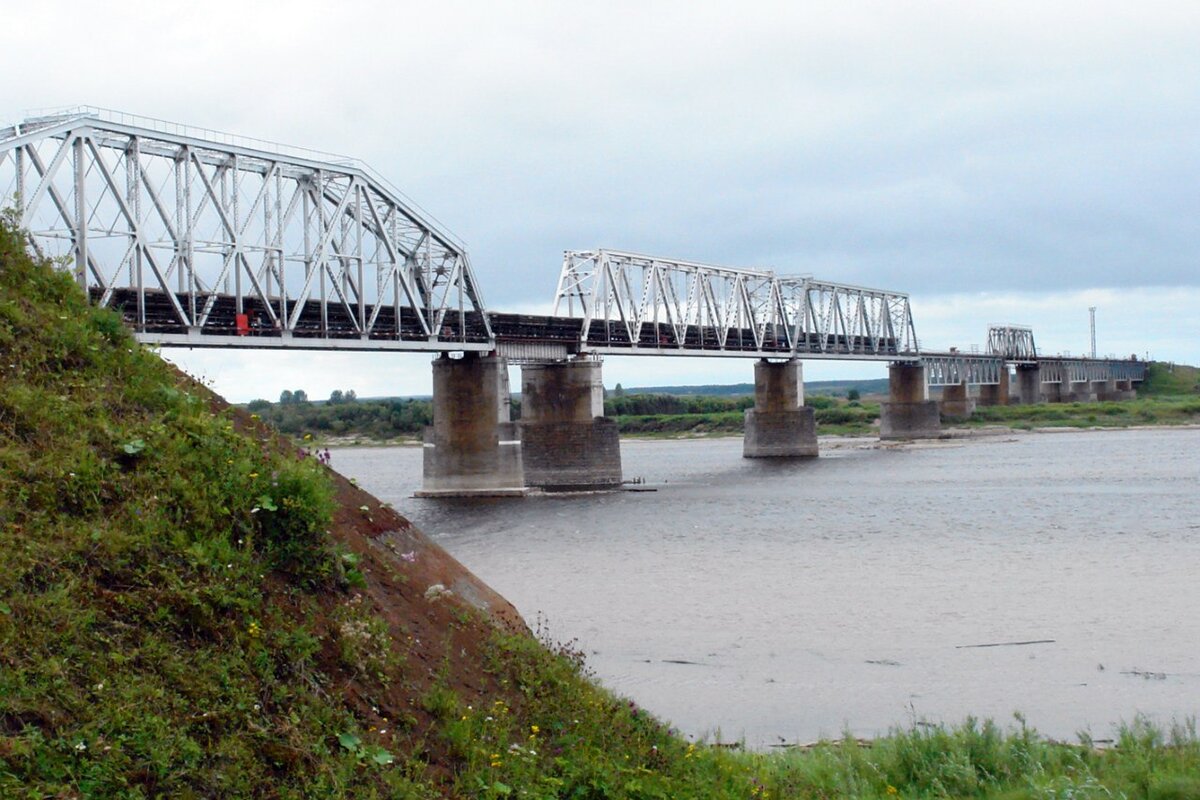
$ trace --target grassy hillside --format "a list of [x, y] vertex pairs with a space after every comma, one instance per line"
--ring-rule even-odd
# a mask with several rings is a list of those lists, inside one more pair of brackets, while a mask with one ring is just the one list
[[1184, 365], [1170, 364], [1163, 362], [1150, 362], [1147, 366], [1147, 377], [1138, 387], [1139, 395], [1150, 396], [1166, 396], [1195, 395], [1200, 394], [1200, 368]]
[[242, 410], [233, 409], [134, 343], [112, 314], [89, 307], [70, 279], [26, 258], [19, 236], [0, 224], [0, 797], [266, 797], [691, 798], [1033, 796], [1195, 797], [1200, 791], [1200, 750], [1193, 730], [1175, 731], [1173, 740], [1146, 725], [1129, 728], [1115, 752], [1050, 744], [1025, 731], [971, 723], [953, 731], [919, 728], [865, 746], [851, 740], [773, 757], [689, 744], [641, 709], [596, 687], [571, 648], [549, 648], [530, 637], [511, 607], [396, 513], [335, 474]]

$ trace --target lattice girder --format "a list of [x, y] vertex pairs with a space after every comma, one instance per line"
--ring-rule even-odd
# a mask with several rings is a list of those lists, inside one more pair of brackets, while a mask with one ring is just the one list
[[885, 359], [899, 355], [917, 355], [918, 345], [907, 295], [798, 277], [782, 277], [769, 270], [732, 268], [603, 249], [566, 252], [556, 294], [554, 314], [583, 318], [579, 344], [582, 351], [600, 352], [633, 349], [654, 352], [704, 351], [719, 354]]
[[[0, 185], [14, 202], [35, 246], [46, 255], [60, 258], [101, 305], [119, 305], [142, 339], [166, 344], [323, 347], [351, 348], [360, 339], [363, 349], [492, 349], [495, 340], [465, 248], [361, 162], [93, 109], [82, 109], [29, 120], [0, 132]], [[229, 341], [203, 341], [212, 335]], [[266, 344], [261, 336], [283, 340]]]

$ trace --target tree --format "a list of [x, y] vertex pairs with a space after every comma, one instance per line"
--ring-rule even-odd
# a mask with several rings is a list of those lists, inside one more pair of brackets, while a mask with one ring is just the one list
[[851, 388], [847, 393], [847, 397], [848, 401], [856, 401], [860, 400], [861, 394], [858, 388]]
[[280, 395], [279, 402], [281, 404], [290, 404], [296, 401], [295, 400], [292, 390], [283, 390]]
[[613, 396], [616, 398], [621, 398], [625, 396], [625, 391], [621, 383], [617, 383], [614, 389]]
[[270, 409], [271, 405], [270, 401], [263, 399], [255, 399], [248, 404], [247, 408], [250, 412], [254, 412], [256, 413]]
[[342, 390], [333, 390], [330, 395], [328, 402], [335, 405], [344, 402], [344, 396]]
[[292, 392], [293, 402], [299, 404], [308, 402], [308, 398], [306, 392], [300, 388]]
[[350, 403], [354, 403], [357, 399], [357, 395], [355, 390], [351, 389], [352, 390], [346, 390], [344, 394], [344, 398], [345, 402]]

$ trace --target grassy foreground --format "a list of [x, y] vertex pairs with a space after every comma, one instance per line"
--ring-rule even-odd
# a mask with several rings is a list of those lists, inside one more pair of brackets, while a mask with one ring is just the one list
[[91, 308], [69, 278], [29, 259], [12, 228], [0, 225], [0, 797], [369, 797], [588, 798], [981, 797], [1200, 797], [1200, 746], [1193, 728], [1163, 732], [1136, 722], [1110, 751], [1047, 743], [1019, 724], [1006, 732], [991, 723], [900, 731], [873, 743], [833, 742], [809, 750], [765, 755], [689, 743], [634, 704], [611, 695], [591, 681], [578, 653], [544, 644], [463, 599], [464, 571], [399, 517], [135, 344], [113, 314]]

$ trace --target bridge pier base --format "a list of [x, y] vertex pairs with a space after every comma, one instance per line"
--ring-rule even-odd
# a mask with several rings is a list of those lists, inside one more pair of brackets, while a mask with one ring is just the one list
[[804, 405], [803, 374], [802, 362], [795, 360], [772, 363], [764, 359], [755, 363], [755, 408], [745, 410], [743, 454], [744, 458], [818, 457], [818, 446], [814, 410]]
[[586, 491], [618, 489], [622, 482], [619, 437], [616, 420], [604, 417], [601, 361], [578, 359], [569, 361], [522, 366], [522, 418], [520, 424], [526, 485], [549, 491]]
[[986, 406], [1007, 405], [1009, 401], [1009, 374], [1007, 368], [1002, 365], [999, 375], [999, 384], [980, 384], [979, 389], [978, 406]]
[[1016, 404], [1026, 405], [1037, 404], [1042, 401], [1041, 394], [1040, 368], [1036, 365], [1019, 365], [1016, 370], [1017, 385]]
[[422, 489], [415, 494], [425, 497], [465, 496], [519, 496], [526, 493], [519, 435], [515, 424], [510, 421], [509, 393], [506, 362], [502, 357], [486, 357], [468, 351], [461, 359], [452, 359], [446, 353], [433, 362], [433, 425], [426, 428], [424, 438]]
[[1091, 390], [1095, 397], [1095, 401], [1110, 401], [1116, 399], [1113, 395], [1114, 389], [1114, 381], [1105, 379], [1103, 380], [1093, 380], [1091, 386]]
[[1043, 382], [1041, 385], [1041, 393], [1046, 403], [1059, 403], [1063, 402], [1062, 383], [1058, 382], [1051, 383]]
[[1088, 380], [1072, 380], [1069, 384], [1069, 390], [1068, 397], [1070, 402], [1075, 403], [1092, 403], [1096, 397], [1092, 392], [1092, 381]]
[[881, 403], [881, 416], [880, 439], [885, 440], [901, 440], [925, 438], [937, 438], [941, 436], [940, 416], [937, 402], [928, 399], [928, 390], [925, 367], [921, 364], [903, 363], [894, 363], [889, 366], [889, 400]]
[[1116, 380], [1114, 383], [1114, 399], [1123, 401], [1137, 399], [1136, 390], [1134, 389], [1132, 380]]
[[975, 409], [975, 400], [969, 396], [967, 385], [965, 381], [959, 384], [943, 386], [939, 413], [945, 418], [960, 420], [969, 418]]

